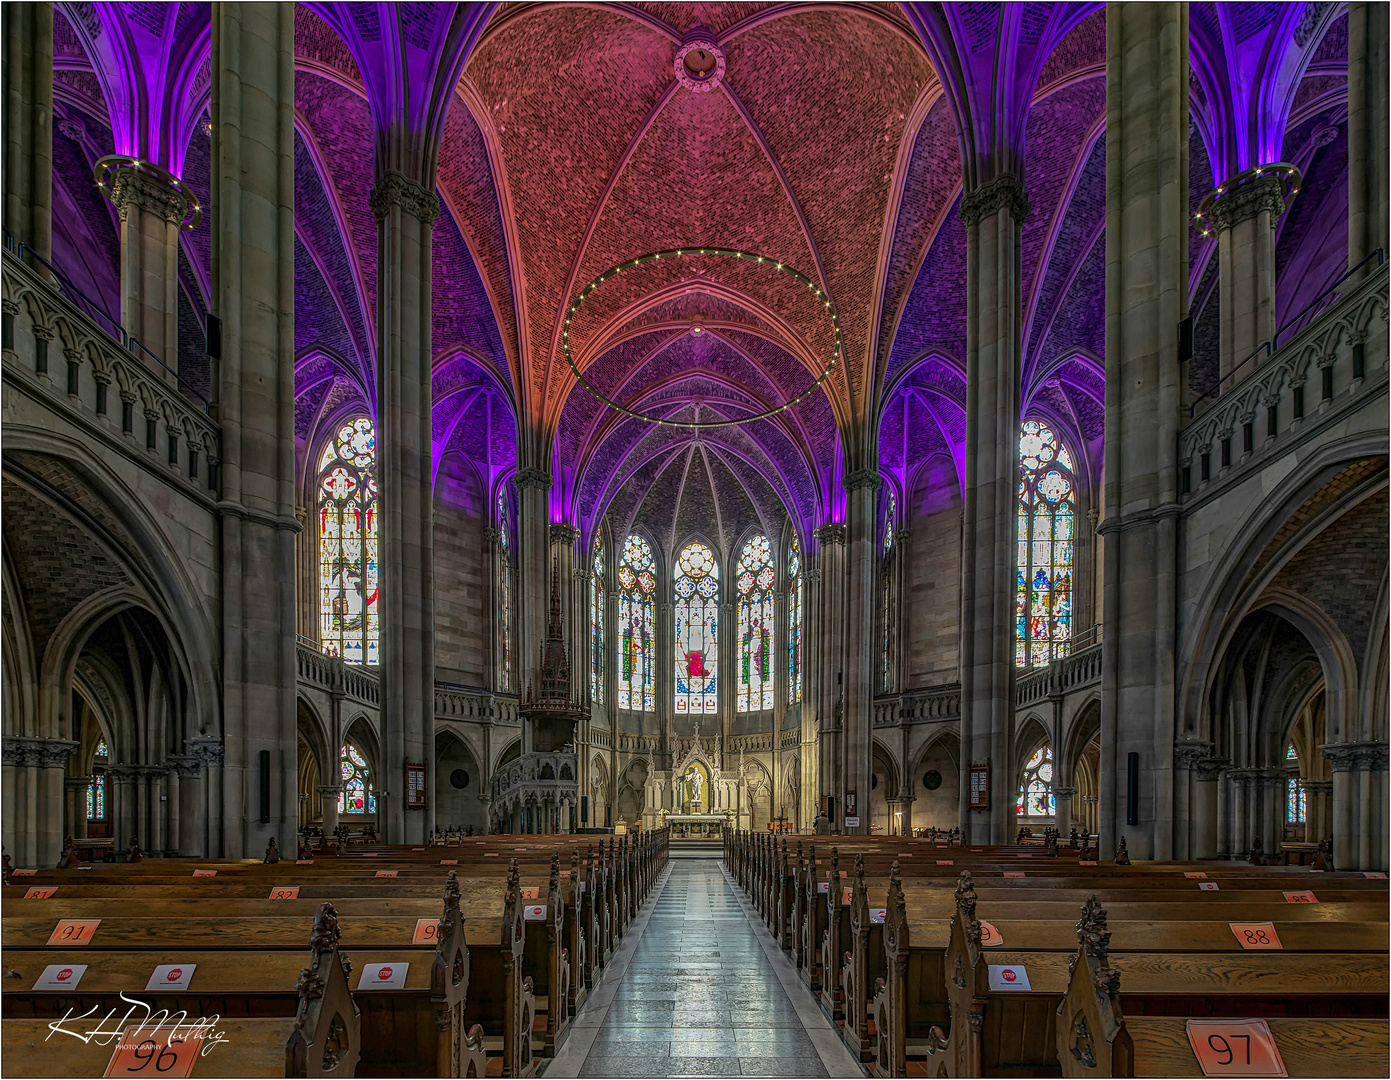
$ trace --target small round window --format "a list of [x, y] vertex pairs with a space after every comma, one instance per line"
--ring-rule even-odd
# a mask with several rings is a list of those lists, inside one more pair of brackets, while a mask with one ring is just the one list
[[450, 783], [456, 789], [462, 790], [467, 788], [470, 782], [470, 776], [464, 769], [454, 769], [450, 775]]
[[924, 787], [928, 790], [936, 790], [941, 786], [942, 780], [942, 776], [940, 772], [936, 770], [931, 770], [924, 775], [923, 780]]

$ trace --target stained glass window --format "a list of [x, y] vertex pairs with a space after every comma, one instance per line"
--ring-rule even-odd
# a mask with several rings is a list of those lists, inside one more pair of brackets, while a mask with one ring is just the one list
[[679, 714], [714, 714], [717, 710], [717, 644], [719, 591], [718, 568], [714, 554], [706, 545], [692, 541], [679, 554], [674, 586], [675, 596], [675, 711]]
[[370, 769], [358, 750], [350, 743], [344, 743], [340, 755], [340, 772], [342, 789], [339, 800], [339, 813], [376, 813], [376, 799], [370, 779]]
[[379, 660], [377, 510], [374, 426], [366, 416], [343, 422], [320, 456], [318, 473], [320, 549], [320, 595], [321, 643], [325, 653], [355, 664], [377, 664]]
[[1069, 453], [1049, 427], [1036, 420], [1023, 423], [1019, 445], [1020, 473], [1017, 508], [1018, 528], [1016, 600], [1016, 665], [1023, 667], [1045, 665], [1068, 654], [1072, 628], [1072, 583], [1076, 509], [1075, 502], [1075, 470]]
[[655, 645], [655, 565], [650, 546], [639, 535], [629, 535], [625, 541], [617, 574], [619, 665], [617, 676], [617, 707], [633, 711], [654, 711]]
[[1016, 814], [1020, 816], [1053, 816], [1056, 812], [1056, 801], [1053, 792], [1053, 761], [1050, 747], [1045, 744], [1036, 750], [1025, 765], [1016, 800]]
[[738, 597], [738, 660], [737, 711], [744, 712], [772, 709], [774, 705], [774, 645], [775, 611], [774, 586], [776, 577], [770, 543], [766, 536], [753, 537], [745, 544], [736, 568], [736, 586]]
[[800, 703], [802, 696], [802, 601], [801, 556], [798, 538], [794, 534], [789, 556], [788, 628], [789, 672], [789, 697], [792, 704]]
[[86, 793], [86, 816], [89, 821], [102, 821], [106, 820], [105, 795], [105, 774], [95, 775], [90, 781]]
[[596, 536], [593, 547], [591, 590], [591, 669], [590, 674], [591, 698], [594, 703], [603, 703], [604, 686], [605, 582], [605, 554], [601, 535]]
[[[1286, 812], [1286, 819], [1288, 824], [1305, 824], [1307, 817], [1307, 794], [1298, 777], [1292, 777], [1286, 780], [1287, 791]], [[1292, 743], [1287, 749], [1285, 756], [1286, 761], [1298, 765], [1298, 758]]]
[[498, 515], [498, 532], [500, 555], [497, 571], [498, 580], [497, 595], [497, 622], [500, 688], [504, 691], [510, 691], [511, 660], [512, 568], [510, 562], [510, 539], [506, 498], [504, 493], [499, 493], [497, 501]]
[[109, 757], [109, 753], [106, 741], [103, 736], [99, 741], [95, 750], [95, 757]]

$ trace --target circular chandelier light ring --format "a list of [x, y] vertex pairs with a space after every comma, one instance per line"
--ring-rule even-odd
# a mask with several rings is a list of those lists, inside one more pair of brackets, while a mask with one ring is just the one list
[[1230, 193], [1270, 176], [1281, 178], [1284, 186], [1283, 201], [1287, 208], [1298, 194], [1302, 183], [1302, 175], [1295, 165], [1283, 161], [1259, 166], [1248, 169], [1225, 181], [1203, 199], [1194, 216], [1195, 225], [1204, 237], [1210, 238], [1216, 234], [1214, 228], [1208, 224], [1213, 206]]
[[155, 183], [168, 188], [184, 199], [189, 208], [189, 212], [178, 226], [181, 231], [195, 229], [200, 224], [202, 216], [201, 204], [194, 193], [179, 178], [155, 163], [124, 154], [112, 154], [101, 158], [94, 164], [94, 182], [109, 199], [111, 195], [108, 179], [113, 171], [123, 168], [130, 168]]
[[[843, 352], [843, 339], [837, 310], [822, 289], [813, 281], [793, 268], [774, 258], [740, 250], [715, 247], [682, 248], [654, 252], [628, 260], [606, 270], [581, 289], [568, 308], [562, 328], [562, 344], [567, 364], [578, 382], [597, 400], [628, 417], [660, 425], [696, 429], [736, 426], [774, 417], [808, 398], [830, 375]], [[761, 265], [767, 265], [807, 286], [822, 302], [830, 316], [834, 330], [835, 346], [831, 357], [815, 380], [803, 391], [794, 397], [763, 412], [741, 418], [712, 421], [677, 421], [628, 408], [611, 399], [591, 383], [575, 364], [569, 341], [570, 325], [583, 302], [606, 280], [626, 269], [632, 269], [663, 258], [686, 257], [697, 255], [714, 255], [752, 260]]]

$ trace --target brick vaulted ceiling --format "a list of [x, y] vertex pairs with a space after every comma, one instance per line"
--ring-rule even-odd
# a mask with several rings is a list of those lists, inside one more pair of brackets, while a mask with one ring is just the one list
[[[905, 488], [931, 458], [946, 456], [959, 471], [964, 422], [965, 234], [957, 216], [962, 184], [960, 87], [1023, 49], [1040, 58], [1023, 104], [1024, 174], [1033, 207], [1023, 233], [1023, 401], [1082, 443], [1099, 445], [1101, 418], [1104, 153], [1104, 13], [1094, 4], [970, 4], [948, 20], [957, 65], [943, 86], [919, 30], [935, 4], [502, 3], [474, 35], [440, 131], [434, 257], [435, 451], [469, 457], [490, 486], [524, 463], [551, 467], [553, 513], [591, 533], [600, 516], [643, 517], [663, 491], [703, 493], [721, 538], [748, 519], [771, 531], [789, 517], [804, 531], [835, 516], [834, 479], [842, 469], [877, 465]], [[702, 434], [625, 418], [578, 386], [561, 352], [563, 316], [584, 284], [626, 260], [658, 250], [702, 245], [747, 250], [797, 269], [834, 302], [843, 332], [843, 361], [808, 399], [770, 419]], [[347, 410], [376, 408], [376, 225], [368, 206], [384, 89], [382, 53], [400, 49], [407, 92], [441, 65], [454, 26], [483, 12], [460, 4], [322, 4], [296, 5], [296, 319], [298, 432], [304, 455]], [[642, 413], [710, 420], [759, 413], [805, 390], [832, 351], [831, 320], [814, 293], [767, 265], [696, 255], [622, 271], [587, 299], [569, 331], [575, 361], [601, 392]], [[145, 5], [59, 3], [55, 29], [55, 204], [55, 252], [90, 296], [115, 298], [115, 215], [90, 189], [91, 161], [123, 141], [132, 110], [109, 59], [119, 41], [132, 57], [183, 49], [187, 63], [151, 67], [143, 83], [173, 80], [165, 155], [195, 187], [209, 178], [202, 26], [208, 5], [185, 4], [155, 29]], [[674, 55], [697, 26], [709, 32], [726, 57], [720, 87], [697, 94], [675, 78]], [[1305, 141], [1329, 146], [1346, 92], [1329, 63], [1309, 68]], [[208, 236], [187, 235], [180, 267], [192, 338], [207, 298]], [[1215, 150], [1225, 113], [1211, 106], [1221, 67], [1208, 46], [1193, 93], [1201, 138]], [[1312, 56], [1332, 19], [1286, 14], [1278, 22]], [[1263, 5], [1235, 5], [1248, 36], [1276, 32], [1257, 18]], [[1289, 244], [1330, 230], [1301, 221]], [[1301, 279], [1319, 280], [1324, 266], [1306, 258]]]

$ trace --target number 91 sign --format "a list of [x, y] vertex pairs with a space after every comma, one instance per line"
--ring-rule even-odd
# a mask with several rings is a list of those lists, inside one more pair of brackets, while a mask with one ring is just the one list
[[1265, 1021], [1260, 1019], [1232, 1020], [1190, 1020], [1186, 1024], [1188, 1039], [1205, 1077], [1286, 1077], [1287, 1074], [1271, 1031]]

